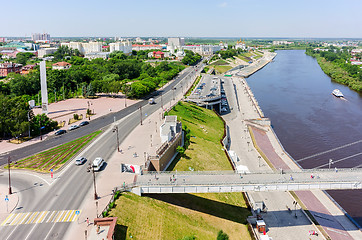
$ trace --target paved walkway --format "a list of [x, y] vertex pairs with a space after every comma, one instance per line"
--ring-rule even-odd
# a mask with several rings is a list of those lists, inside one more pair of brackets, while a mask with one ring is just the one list
[[[156, 150], [161, 144], [161, 139], [159, 133], [159, 128], [163, 121], [161, 114], [162, 110], [160, 109], [143, 120], [143, 125], [138, 125], [126, 138], [120, 145], [120, 152], [115, 152], [107, 162], [107, 166], [98, 175], [96, 180], [97, 184], [97, 191], [99, 198], [97, 201], [94, 200], [94, 190], [90, 189], [81, 207], [82, 211], [79, 217], [79, 223], [72, 223], [64, 239], [83, 239], [85, 234], [86, 229], [89, 236], [90, 232], [94, 237], [93, 219], [104, 210], [111, 198], [112, 194], [112, 190], [116, 187], [122, 187], [123, 183], [130, 184], [135, 181], [136, 174], [130, 173], [121, 173], [121, 163], [141, 166], [145, 164], [145, 154], [154, 155]], [[171, 101], [170, 107], [175, 103], [182, 98], [182, 94], [175, 96], [176, 100]], [[87, 217], [91, 220], [91, 224], [88, 227], [86, 221]], [[115, 124], [122, 124], [122, 120], [118, 120]], [[98, 211], [95, 203], [98, 202]], [[151, 144], [151, 137], [152, 139], [152, 147]]]
[[[6, 185], [0, 184], [0, 224], [4, 221], [9, 214], [11, 212], [15, 209], [19, 201], [18, 194], [14, 193], [14, 194], [9, 195], [9, 190], [8, 185]], [[12, 191], [15, 192], [15, 190], [16, 189], [12, 188]], [[8, 199], [8, 201], [5, 200]]]
[[[64, 101], [60, 101], [56, 103], [49, 104], [48, 109], [49, 112], [48, 117], [56, 121], [60, 122], [65, 121], [66, 125], [60, 129], [68, 129], [70, 125], [68, 125], [69, 119], [73, 117], [73, 114], [83, 115], [83, 119], [88, 121], [88, 117], [86, 120], [85, 118], [88, 107], [88, 101], [89, 103], [89, 108], [96, 114], [91, 116], [91, 120], [93, 120], [109, 113], [119, 111], [125, 108], [125, 99], [119, 98], [101, 97], [96, 99], [79, 99], [81, 98], [69, 99]], [[38, 142], [40, 141], [40, 137], [36, 137], [26, 142], [19, 144], [11, 143], [4, 140], [0, 141], [0, 154], [5, 154], [6, 152], [21, 148]], [[127, 106], [133, 105], [139, 101], [127, 99]], [[37, 114], [41, 114], [41, 110], [42, 109], [38, 108], [33, 109], [35, 115]], [[54, 134], [54, 132], [51, 132], [42, 136], [43, 140], [49, 136]], [[80, 123], [83, 120], [81, 120], [74, 124]]]

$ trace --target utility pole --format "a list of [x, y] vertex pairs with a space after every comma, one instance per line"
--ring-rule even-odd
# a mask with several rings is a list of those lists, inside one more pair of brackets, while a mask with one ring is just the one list
[[161, 108], [163, 111], [163, 104], [162, 91], [161, 92]]
[[140, 110], [140, 124], [143, 125], [142, 120], [142, 106], [141, 104], [139, 108]]
[[330, 170], [332, 163], [333, 165], [333, 160], [331, 159], [329, 159], [329, 163], [328, 164]]
[[118, 152], [120, 152], [119, 143], [118, 130], [118, 126], [114, 126], [116, 127], [113, 129], [113, 132], [116, 132], [117, 142], [117, 146]]
[[41, 127], [41, 116], [39, 116], [39, 126], [40, 130], [39, 128], [40, 132], [40, 140], [42, 140]]
[[98, 196], [96, 190], [95, 174], [94, 170], [94, 166], [90, 163], [89, 162], [88, 172], [92, 171], [93, 176], [94, 190], [94, 200], [97, 200], [98, 198]]
[[8, 166], [9, 180], [8, 178], [9, 182], [8, 180], [9, 184], [9, 194], [12, 194], [11, 182], [10, 171], [10, 162], [11, 164], [10, 156], [8, 156]]

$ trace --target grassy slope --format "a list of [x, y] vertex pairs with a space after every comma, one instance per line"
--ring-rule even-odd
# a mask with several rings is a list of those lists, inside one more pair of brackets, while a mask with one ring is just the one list
[[192, 104], [180, 102], [174, 109], [170, 111], [169, 115], [177, 115], [179, 120], [191, 130], [191, 142], [189, 148], [185, 153], [186, 157], [181, 158], [177, 163], [173, 170], [184, 171], [189, 171], [189, 166], [195, 170], [205, 171], [206, 170], [232, 170], [229, 162], [222, 149], [222, 145], [219, 142], [223, 134], [223, 122], [213, 111], [198, 107]]
[[[198, 239], [216, 239], [217, 233], [221, 229], [229, 235], [230, 239], [250, 239], [246, 223], [246, 217], [251, 213], [247, 210], [242, 193], [178, 194], [172, 194], [152, 195], [140, 197], [130, 193], [125, 193], [116, 201], [117, 207], [111, 210], [110, 216], [119, 216], [116, 231], [116, 239], [136, 239], [181, 239], [186, 236], [194, 236]], [[169, 113], [177, 115], [179, 120], [191, 130], [191, 144], [185, 153], [187, 158], [182, 158], [173, 166], [173, 170], [188, 170], [189, 166], [197, 170], [230, 170], [231, 166], [222, 150], [219, 141], [223, 134], [223, 123], [214, 112], [188, 103], [180, 103]]]

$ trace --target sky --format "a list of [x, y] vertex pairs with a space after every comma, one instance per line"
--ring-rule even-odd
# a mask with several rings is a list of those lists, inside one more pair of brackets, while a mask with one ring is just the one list
[[232, 37], [243, 38], [247, 37], [284, 38], [362, 38], [362, 0], [304, 0], [300, 1], [290, 0], [186, 0], [179, 1], [165, 0], [110, 0], [106, 1], [84, 0], [73, 0], [51, 1], [37, 0], [33, 1], [23, 0], [12, 1], [0, 0], [1, 11], [0, 17], [3, 21], [0, 28], [0, 37], [30, 37], [32, 33], [40, 33], [47, 32], [53, 37], [134, 37], [141, 36], [168, 37], [172, 36], [189, 37]]

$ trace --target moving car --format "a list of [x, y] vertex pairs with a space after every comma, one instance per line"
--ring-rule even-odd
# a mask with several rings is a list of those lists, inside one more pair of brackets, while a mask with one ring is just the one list
[[101, 169], [105, 162], [104, 161], [101, 157], [97, 157], [93, 162], [93, 167], [94, 171], [99, 171]]
[[57, 130], [59, 131], [55, 132], [55, 135], [60, 135], [66, 133], [66, 130]]
[[150, 105], [155, 104], [155, 102], [154, 98], [150, 98], [148, 101], [148, 102]]
[[76, 125], [73, 125], [69, 127], [68, 130], [70, 131], [78, 128], [80, 126]]
[[83, 164], [88, 160], [84, 157], [80, 157], [75, 160], [75, 165], [82, 165]]
[[89, 122], [88, 121], [84, 121], [82, 122], [78, 125], [79, 127], [84, 126], [89, 124]]

